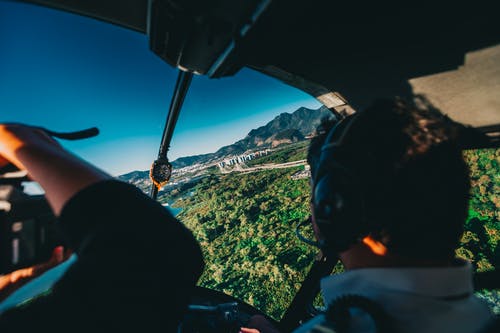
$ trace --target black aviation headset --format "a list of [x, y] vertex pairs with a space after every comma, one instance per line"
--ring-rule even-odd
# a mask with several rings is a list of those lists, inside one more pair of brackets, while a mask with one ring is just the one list
[[321, 249], [326, 253], [337, 254], [347, 249], [368, 233], [368, 225], [366, 217], [365, 196], [362, 179], [356, 175], [355, 168], [360, 159], [355, 157], [356, 152], [345, 149], [345, 144], [349, 139], [350, 130], [359, 116], [355, 113], [339, 121], [329, 132], [322, 146], [318, 166], [313, 176], [313, 195], [312, 199], [315, 221], [321, 233], [325, 238], [320, 244]]

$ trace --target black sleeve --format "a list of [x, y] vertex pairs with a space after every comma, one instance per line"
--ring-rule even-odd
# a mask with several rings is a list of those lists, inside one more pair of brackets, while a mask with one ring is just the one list
[[78, 255], [78, 260], [55, 286], [50, 296], [42, 297], [24, 307], [11, 310], [0, 317], [0, 332], [72, 332], [174, 332], [187, 304], [191, 292], [204, 267], [200, 248], [190, 232], [162, 206], [131, 185], [114, 180], [97, 183], [81, 191], [66, 204], [60, 216], [60, 226]]

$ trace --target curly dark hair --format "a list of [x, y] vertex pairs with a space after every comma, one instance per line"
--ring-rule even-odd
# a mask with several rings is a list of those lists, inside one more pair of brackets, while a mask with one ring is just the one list
[[[448, 259], [454, 257], [454, 251], [458, 246], [468, 212], [468, 204], [470, 185], [468, 168], [463, 159], [459, 138], [464, 126], [453, 121], [434, 107], [423, 96], [417, 96], [414, 101], [409, 102], [402, 99], [380, 100], [356, 115], [342, 141], [343, 151], [351, 152], [335, 157], [337, 161], [352, 170], [361, 183], [366, 209], [365, 215], [369, 225], [370, 235], [385, 244], [393, 252], [407, 257]], [[321, 146], [332, 123], [323, 123], [318, 136], [312, 140], [308, 156], [313, 176], [318, 165]]]

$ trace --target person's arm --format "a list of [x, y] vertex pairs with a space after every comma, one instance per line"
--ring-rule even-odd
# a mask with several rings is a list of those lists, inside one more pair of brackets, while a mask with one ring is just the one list
[[[0, 168], [9, 163], [16, 165], [19, 169], [28, 171], [30, 177], [41, 185], [46, 192], [46, 196], [55, 213], [59, 215], [64, 204], [76, 193], [82, 189], [96, 182], [110, 178], [109, 176], [63, 149], [59, 144], [40, 130], [32, 127], [18, 124], [0, 124]], [[57, 261], [58, 256], [54, 256], [48, 262], [22, 269], [0, 277], [0, 301], [5, 298], [18, 288], [33, 278], [38, 276], [48, 269], [63, 261], [63, 257]]]
[[49, 296], [38, 299], [27, 306], [11, 310], [0, 316], [0, 331], [17, 333], [37, 331], [64, 332], [71, 331], [174, 332], [187, 306], [192, 291], [203, 269], [203, 261], [200, 248], [190, 232], [159, 203], [151, 199], [134, 186], [116, 180], [65, 151], [53, 141], [41, 133], [22, 126], [5, 126], [0, 129], [0, 156], [21, 168], [28, 170], [29, 175], [44, 187], [47, 198], [59, 217], [58, 223], [68, 239], [70, 247], [75, 250], [79, 258], [55, 286]]
[[48, 202], [52, 207], [56, 215], [59, 215], [65, 203], [80, 190], [102, 180], [111, 179], [111, 176], [70, 153], [42, 131], [32, 127], [16, 124], [0, 124], [0, 166], [5, 165], [8, 161], [23, 170], [27, 170], [29, 175], [33, 180], [38, 182], [45, 191]]

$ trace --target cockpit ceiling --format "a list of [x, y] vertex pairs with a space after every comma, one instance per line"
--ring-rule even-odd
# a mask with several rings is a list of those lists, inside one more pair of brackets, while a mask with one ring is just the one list
[[[312, 5], [303, 5], [298, 9], [289, 12], [298, 14], [280, 17], [281, 26], [263, 21], [254, 30], [256, 40], [249, 43], [248, 52], [241, 52], [247, 57], [245, 63], [269, 75], [276, 77], [317, 97], [333, 92], [347, 102], [356, 110], [363, 109], [376, 98], [394, 96], [410, 96], [415, 93], [426, 94], [431, 101], [456, 120], [475, 126], [500, 125], [500, 25], [494, 5], [481, 1], [470, 6], [462, 6], [452, 1], [435, 2], [430, 5], [423, 1], [389, 3], [344, 1], [312, 1]], [[305, 17], [315, 17], [311, 21]]]
[[443, 110], [452, 118], [463, 123], [479, 127], [489, 126], [493, 124], [500, 124], [500, 44], [495, 46], [467, 53], [464, 60], [464, 64], [455, 70], [430, 75], [409, 80], [413, 93], [426, 95], [434, 105]]
[[146, 33], [147, 29], [147, 18], [148, 0], [22, 0], [21, 2], [27, 2], [37, 4], [86, 16], [117, 25], [140, 32]]
[[[493, 1], [477, 1], [467, 6], [448, 0], [431, 3], [420, 1], [392, 3], [320, 0], [299, 1], [293, 0], [274, 0], [244, 38], [236, 41], [235, 51], [231, 58], [231, 68], [250, 67], [304, 90], [322, 101], [341, 108], [346, 103], [355, 110], [364, 108], [376, 98], [398, 95], [409, 96], [413, 93], [427, 94], [430, 100], [456, 120], [475, 126], [500, 125], [500, 21]], [[148, 31], [148, 9], [151, 2], [160, 1], [177, 4], [180, 0], [30, 0], [26, 1], [85, 15], [144, 33]], [[191, 8], [209, 7], [210, 0], [181, 0]]]

